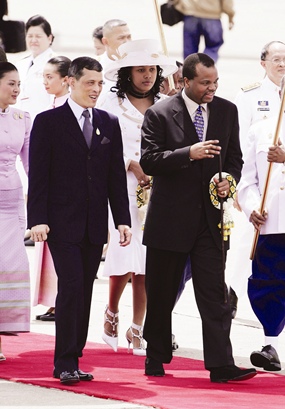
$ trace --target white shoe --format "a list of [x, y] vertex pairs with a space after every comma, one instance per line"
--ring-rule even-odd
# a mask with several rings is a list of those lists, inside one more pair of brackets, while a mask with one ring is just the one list
[[[108, 345], [116, 352], [117, 352], [118, 344], [118, 335], [119, 313], [114, 313], [109, 310], [108, 306], [106, 306], [104, 318], [104, 332], [102, 336], [103, 341]], [[109, 330], [110, 328], [111, 326], [111, 330]]]
[[[127, 330], [126, 334], [126, 338], [128, 343], [128, 352], [129, 352], [131, 342], [133, 345], [133, 355], [140, 356], [146, 356], [146, 349], [144, 344], [144, 340], [142, 334], [143, 327], [136, 324], [132, 323], [131, 327]], [[138, 332], [137, 334], [132, 330], [136, 330]], [[139, 346], [134, 346], [137, 345]]]

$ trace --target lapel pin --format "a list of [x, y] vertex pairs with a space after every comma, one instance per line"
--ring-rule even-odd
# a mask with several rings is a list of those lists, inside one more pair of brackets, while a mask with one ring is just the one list
[[16, 121], [19, 117], [17, 112], [14, 112], [13, 116], [15, 120], [16, 118]]
[[100, 135], [100, 131], [97, 127], [96, 131], [96, 135]]

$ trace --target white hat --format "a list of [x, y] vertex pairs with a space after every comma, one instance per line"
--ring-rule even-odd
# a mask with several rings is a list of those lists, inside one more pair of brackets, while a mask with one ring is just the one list
[[117, 60], [113, 61], [106, 67], [104, 75], [106, 79], [113, 81], [117, 81], [117, 73], [120, 68], [126, 67], [159, 65], [163, 69], [162, 75], [166, 77], [176, 72], [178, 68], [175, 59], [166, 56], [166, 55], [159, 51], [159, 42], [154, 39], [144, 39], [142, 40], [127, 41], [119, 46], [117, 52], [119, 56]]

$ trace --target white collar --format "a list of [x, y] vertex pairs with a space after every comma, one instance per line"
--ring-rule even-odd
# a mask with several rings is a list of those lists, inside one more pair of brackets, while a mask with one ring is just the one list
[[[67, 101], [75, 116], [78, 122], [82, 117], [82, 113], [86, 109], [76, 103], [72, 98], [73, 97], [69, 97]], [[92, 122], [93, 114], [92, 108], [88, 108], [88, 110], [90, 114], [90, 119]]]
[[[193, 116], [197, 109], [199, 105], [188, 97], [185, 92], [185, 89], [183, 89], [182, 92], [182, 96], [184, 100], [186, 106], [191, 117]], [[200, 104], [200, 105], [205, 111], [207, 114], [207, 103], [202, 103], [204, 104]]]

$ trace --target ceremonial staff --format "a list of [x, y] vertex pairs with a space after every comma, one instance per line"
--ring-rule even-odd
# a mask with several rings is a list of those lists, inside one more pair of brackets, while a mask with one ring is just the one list
[[[277, 124], [274, 138], [273, 142], [273, 146], [278, 144], [278, 139], [281, 125], [284, 112], [285, 104], [285, 92], [283, 92]], [[260, 214], [263, 214], [265, 209], [265, 204], [267, 196], [269, 181], [270, 179], [273, 162], [269, 162], [266, 178], [265, 183], [264, 189], [261, 201], [260, 212]], [[257, 244], [260, 232], [260, 230], [256, 228], [255, 232], [251, 251], [250, 258], [252, 261], [254, 258]]]
[[[221, 229], [222, 249], [222, 283], [224, 287], [224, 303], [227, 303], [227, 288], [225, 282], [225, 255], [224, 236], [224, 208], [223, 210], [224, 199], [220, 197], [219, 199], [220, 203], [221, 223]], [[222, 182], [223, 178], [222, 177], [222, 159], [220, 154], [219, 157], [219, 182]]]
[[[154, 0], [154, 5], [156, 13], [157, 20], [159, 31], [161, 42], [163, 49], [164, 54], [168, 57], [169, 56], [166, 44], [165, 36], [164, 34], [162, 21], [160, 13], [160, 9], [157, 0]], [[173, 77], [171, 74], [168, 78], [170, 90], [174, 90], [175, 89]]]

